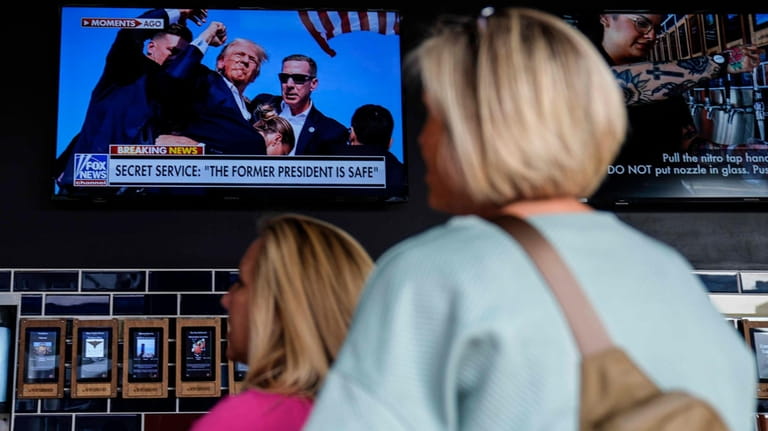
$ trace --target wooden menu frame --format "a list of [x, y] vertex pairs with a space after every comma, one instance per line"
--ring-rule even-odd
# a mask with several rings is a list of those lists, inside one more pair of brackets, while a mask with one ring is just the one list
[[[119, 327], [116, 319], [102, 320], [89, 320], [73, 319], [72, 330], [72, 355], [71, 398], [113, 398], [117, 396], [117, 358]], [[93, 374], [86, 377], [86, 373]]]
[[221, 318], [178, 318], [176, 324], [176, 397], [218, 397], [221, 393], [221, 348], [220, 344]]
[[166, 398], [168, 393], [168, 343], [169, 321], [166, 317], [162, 319], [143, 319], [127, 320], [123, 322], [123, 375], [122, 398]]
[[63, 398], [66, 321], [62, 319], [20, 319], [20, 347], [18, 361], [17, 398]]
[[[758, 375], [758, 381], [757, 398], [762, 399], [768, 399], [768, 321], [761, 321], [742, 319], [742, 324], [743, 332], [746, 342], [750, 346], [755, 358]], [[760, 335], [760, 340], [756, 340], [756, 335]]]

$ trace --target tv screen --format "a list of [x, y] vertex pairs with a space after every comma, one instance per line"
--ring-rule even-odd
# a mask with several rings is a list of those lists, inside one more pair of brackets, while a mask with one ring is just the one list
[[755, 356], [759, 381], [762, 383], [768, 382], [768, 328], [758, 328], [752, 327], [749, 331], [751, 339], [751, 342]]
[[183, 343], [183, 348], [181, 360], [181, 381], [215, 381], [218, 364], [215, 363], [216, 353], [215, 327], [197, 327], [185, 326], [181, 328], [182, 340], [178, 341]]
[[[673, 61], [690, 68], [700, 67], [702, 56], [732, 49], [735, 41], [749, 42], [757, 40], [755, 31], [746, 29], [741, 23], [764, 19], [762, 15], [748, 13], [732, 14], [669, 13], [623, 10], [618, 12], [602, 10], [563, 16], [585, 33], [601, 51], [625, 87], [653, 91], [664, 100], [628, 100], [630, 131], [620, 153], [606, 172], [606, 178], [595, 194], [584, 199], [596, 207], [613, 209], [650, 207], [669, 208], [719, 206], [737, 203], [746, 208], [768, 201], [768, 137], [765, 126], [763, 101], [765, 97], [765, 64], [761, 64], [754, 73], [729, 74], [726, 78], [705, 79], [684, 90], [670, 85], [658, 85], [657, 81], [663, 80], [666, 72], [653, 65], [643, 74], [620, 70], [628, 64], [607, 51], [613, 49], [602, 35], [608, 30], [605, 21], [624, 20], [630, 25], [622, 28], [633, 30], [633, 62], [658, 62]], [[669, 49], [658, 49], [662, 41], [667, 41]], [[765, 46], [758, 46], [764, 50], [761, 59], [765, 62]], [[653, 24], [647, 19], [655, 15]]]
[[58, 351], [60, 332], [60, 328], [31, 327], [26, 329], [25, 337], [26, 341], [25, 352], [25, 366], [24, 383], [54, 383], [58, 381], [59, 373], [59, 355], [62, 354]]
[[757, 13], [752, 15], [752, 22], [754, 26], [755, 30], [761, 30], [767, 28], [768, 28], [768, 14], [757, 14]]
[[234, 379], [236, 382], [240, 382], [244, 380], [247, 373], [248, 367], [248, 365], [241, 362], [234, 362]]
[[112, 334], [112, 328], [105, 327], [101, 328], [79, 328], [78, 335], [77, 370], [76, 378], [78, 382], [109, 382], [111, 378], [112, 366], [111, 360], [112, 354], [111, 350]]
[[138, 382], [156, 383], [162, 381], [163, 373], [162, 343], [164, 343], [162, 328], [129, 328], [129, 345], [130, 353], [128, 367], [128, 382]]
[[[61, 12], [58, 100], [53, 199], [57, 202], [139, 202], [172, 203], [232, 202], [255, 203], [292, 202], [403, 202], [408, 198], [406, 149], [404, 141], [401, 72], [400, 13], [395, 10], [328, 10], [208, 9], [203, 23], [199, 12], [188, 16], [171, 9], [63, 6]], [[266, 55], [255, 80], [236, 75], [259, 61], [248, 45], [240, 44], [225, 52], [226, 45], [242, 38], [260, 45]], [[176, 43], [185, 36], [173, 24], [183, 24], [191, 33], [192, 43]], [[352, 120], [359, 107], [373, 105], [379, 110], [363, 110], [355, 127]], [[293, 133], [281, 132], [273, 125], [284, 119]], [[276, 112], [281, 120], [269, 120]]]

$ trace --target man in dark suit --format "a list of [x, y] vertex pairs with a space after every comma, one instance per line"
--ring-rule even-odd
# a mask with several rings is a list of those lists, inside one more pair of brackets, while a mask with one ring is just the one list
[[389, 150], [392, 142], [392, 134], [394, 127], [394, 120], [390, 111], [383, 106], [372, 104], [367, 104], [359, 107], [355, 110], [351, 119], [351, 125], [348, 145], [337, 148], [336, 155], [347, 156], [384, 156], [386, 173], [386, 192], [388, 197], [394, 199], [400, 199], [404, 198], [407, 190], [406, 171], [403, 163], [398, 160]]
[[[156, 87], [161, 80], [160, 76], [163, 72], [162, 65], [171, 59], [192, 40], [192, 32], [184, 25], [188, 19], [199, 25], [204, 21], [208, 11], [201, 9], [155, 9], [143, 13], [139, 18], [158, 18], [164, 20], [164, 30], [124, 29], [119, 31], [107, 55], [104, 69], [98, 82], [92, 92], [85, 118], [81, 129], [58, 159], [56, 181], [64, 194], [73, 192], [75, 154], [107, 154], [111, 145], [125, 145], [152, 144], [158, 107]], [[147, 48], [144, 54], [144, 43], [148, 40]]]
[[335, 153], [335, 148], [346, 145], [348, 137], [348, 131], [346, 127], [336, 120], [322, 114], [314, 105], [311, 99], [311, 93], [318, 87], [317, 65], [313, 58], [299, 54], [294, 54], [284, 58], [282, 62], [282, 71], [278, 74], [281, 84], [281, 95], [260, 94], [254, 98], [252, 105], [256, 107], [262, 104], [269, 104], [278, 112], [281, 117], [288, 119], [293, 126], [297, 141], [291, 155], [330, 155]]
[[174, 78], [165, 90], [168, 94], [165, 110], [166, 117], [172, 125], [173, 133], [205, 144], [206, 154], [267, 155], [263, 136], [253, 128], [253, 120], [244, 92], [260, 73], [261, 63], [269, 57], [261, 46], [247, 39], [236, 39], [226, 45], [217, 57], [216, 70], [212, 70], [200, 63], [208, 44], [212, 46], [226, 38], [226, 29], [222, 23], [214, 22], [168, 65], [168, 74]]

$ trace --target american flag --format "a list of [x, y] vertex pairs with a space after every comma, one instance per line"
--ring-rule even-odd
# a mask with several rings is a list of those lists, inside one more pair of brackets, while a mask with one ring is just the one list
[[332, 49], [328, 43], [330, 39], [338, 35], [355, 31], [370, 31], [379, 33], [383, 35], [399, 35], [400, 14], [392, 11], [363, 11], [359, 12], [349, 11], [309, 11], [303, 10], [298, 12], [302, 22], [324, 51], [332, 57], [336, 55], [336, 51]]

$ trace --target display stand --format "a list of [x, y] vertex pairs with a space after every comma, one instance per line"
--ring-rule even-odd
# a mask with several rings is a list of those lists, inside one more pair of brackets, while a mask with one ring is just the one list
[[164, 319], [128, 320], [123, 323], [123, 381], [122, 394], [123, 398], [166, 398], [168, 391], [168, 318]]
[[219, 337], [221, 325], [220, 318], [180, 319], [176, 323], [176, 356], [177, 360], [176, 375], [176, 397], [220, 397], [221, 389], [220, 354]]
[[757, 398], [762, 399], [768, 399], [768, 321], [760, 321], [743, 319], [742, 322], [743, 333], [747, 343], [751, 347], [755, 357], [757, 367], [758, 381]]
[[71, 398], [113, 398], [117, 396], [117, 351], [118, 325], [116, 319], [104, 320], [85, 320], [73, 319], [73, 326], [72, 347], [73, 357], [72, 363]]
[[64, 354], [66, 330], [66, 321], [59, 319], [50, 320], [44, 319], [20, 319], [20, 345], [17, 388], [17, 398], [63, 398], [64, 374]]

